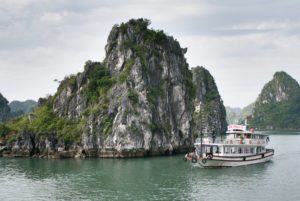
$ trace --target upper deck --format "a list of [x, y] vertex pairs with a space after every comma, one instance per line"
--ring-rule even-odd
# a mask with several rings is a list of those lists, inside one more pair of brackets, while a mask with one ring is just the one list
[[[269, 135], [256, 132], [254, 132], [254, 129], [246, 130], [246, 126], [240, 125], [229, 125], [225, 136], [218, 137], [214, 139], [213, 139], [209, 137], [203, 138], [202, 143], [208, 145], [231, 145], [235, 146], [242, 145], [260, 146], [264, 146], [267, 144], [268, 140], [268, 136]], [[200, 144], [200, 140], [198, 139], [195, 144], [195, 145]]]

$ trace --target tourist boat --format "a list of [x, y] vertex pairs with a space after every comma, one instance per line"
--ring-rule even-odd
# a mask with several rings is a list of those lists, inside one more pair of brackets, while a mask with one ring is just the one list
[[195, 144], [194, 142], [195, 151], [191, 153], [185, 155], [184, 160], [189, 160], [193, 162], [198, 164], [203, 167], [230, 167], [246, 165], [260, 163], [268, 161], [273, 157], [274, 153], [274, 149], [270, 149], [266, 148], [269, 141], [269, 136], [265, 134], [254, 132], [254, 129], [246, 130], [246, 126], [242, 125], [237, 125], [229, 125], [225, 136], [217, 137], [205, 137], [197, 138]]

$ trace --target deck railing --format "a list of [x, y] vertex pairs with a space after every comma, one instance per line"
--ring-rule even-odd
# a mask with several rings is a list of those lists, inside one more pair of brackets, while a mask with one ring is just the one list
[[225, 142], [223, 143], [228, 144], [232, 144], [236, 145], [240, 144], [255, 145], [265, 145], [266, 143], [267, 142], [263, 139], [242, 139], [244, 140], [238, 139], [227, 139], [223, 141]]

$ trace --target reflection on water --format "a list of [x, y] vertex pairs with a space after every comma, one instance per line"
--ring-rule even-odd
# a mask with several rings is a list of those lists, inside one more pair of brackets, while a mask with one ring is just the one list
[[0, 158], [0, 194], [2, 200], [127, 200], [250, 200], [300, 200], [298, 189], [300, 185], [300, 145], [300, 135], [273, 135], [269, 144], [275, 148], [275, 157], [271, 162], [254, 165], [233, 168], [211, 169], [203, 169], [182, 160], [182, 156], [132, 159], [99, 159], [71, 160], [16, 159]]

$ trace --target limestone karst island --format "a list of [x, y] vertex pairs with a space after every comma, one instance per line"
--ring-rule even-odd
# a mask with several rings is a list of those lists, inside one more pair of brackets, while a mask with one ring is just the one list
[[[60, 84], [55, 94], [45, 98], [40, 98], [37, 107], [30, 113], [12, 118], [1, 124], [0, 156], [15, 156], [49, 158], [98, 157], [131, 157], [161, 155], [167, 155], [175, 153], [184, 153], [192, 149], [195, 139], [198, 135], [199, 125], [206, 128], [206, 132], [218, 135], [226, 131], [226, 113], [214, 79], [204, 67], [189, 67], [184, 55], [188, 48], [182, 48], [177, 40], [161, 31], [148, 28], [150, 21], [145, 19], [132, 19], [125, 23], [113, 26], [107, 40], [105, 59], [101, 62], [87, 61], [82, 72], [65, 78]], [[5, 98], [1, 96], [1, 121], [9, 118], [9, 108]]]

